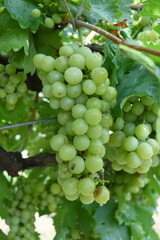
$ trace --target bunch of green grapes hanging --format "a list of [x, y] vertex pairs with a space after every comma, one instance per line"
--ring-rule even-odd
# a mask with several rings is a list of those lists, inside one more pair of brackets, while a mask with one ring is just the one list
[[0, 101], [4, 103], [5, 103], [7, 109], [9, 110], [13, 110], [15, 107], [16, 103], [17, 103], [19, 98], [26, 92], [27, 88], [25, 81], [27, 77], [25, 73], [21, 71], [16, 72], [16, 67], [12, 64], [8, 64], [5, 66], [1, 64], [0, 65]]
[[67, 199], [72, 201], [79, 197], [83, 203], [88, 204], [95, 200], [99, 203], [106, 203], [109, 198], [109, 190], [104, 186], [100, 186], [96, 187], [98, 176], [97, 172], [103, 170], [104, 163], [103, 158], [106, 152], [105, 145], [109, 140], [109, 129], [113, 122], [113, 120], [109, 110], [114, 107], [116, 103], [116, 98], [117, 94], [116, 89], [110, 86], [107, 70], [101, 66], [102, 62], [102, 56], [98, 53], [93, 53], [88, 47], [79, 47], [76, 43], [69, 46], [64, 46], [59, 49], [59, 56], [56, 60], [50, 56], [46, 56], [42, 54], [35, 55], [33, 62], [38, 69], [38, 75], [42, 81], [43, 87], [42, 91], [45, 97], [49, 98], [49, 103], [52, 109], [61, 109], [57, 117], [58, 121], [62, 126], [59, 130], [58, 134], [52, 137], [50, 143], [53, 150], [57, 152], [56, 157], [59, 164], [58, 175], [58, 180], [61, 185]]
[[123, 107], [123, 118], [117, 118], [112, 128], [113, 132], [110, 137], [109, 144], [112, 148], [108, 157], [111, 162], [112, 160], [112, 168], [116, 171], [124, 170], [125, 171], [132, 174], [136, 172], [141, 173], [139, 174], [147, 173], [151, 167], [155, 167], [159, 165], [159, 154], [160, 150], [159, 143], [157, 138], [156, 131], [158, 115], [159, 110], [157, 104], [153, 102], [153, 100], [145, 96], [139, 98], [135, 96], [130, 97]]

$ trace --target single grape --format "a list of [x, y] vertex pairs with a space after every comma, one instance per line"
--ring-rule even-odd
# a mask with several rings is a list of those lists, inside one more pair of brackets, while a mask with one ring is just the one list
[[83, 136], [75, 136], [73, 140], [73, 144], [75, 148], [79, 151], [84, 151], [88, 149], [90, 142], [89, 138], [85, 135], [81, 135]]
[[59, 150], [59, 154], [60, 158], [64, 160], [65, 161], [69, 161], [73, 159], [76, 155], [76, 151], [75, 147], [71, 144], [65, 144], [61, 146]]
[[77, 53], [80, 54], [86, 58], [88, 55], [92, 53], [93, 52], [89, 49], [91, 48], [85, 47], [81, 47], [77, 49]]
[[72, 172], [69, 170], [68, 165], [68, 164], [61, 163], [63, 164], [59, 164], [58, 169], [58, 174], [59, 178], [58, 179], [59, 181], [58, 182], [59, 184], [63, 184], [63, 179], [67, 179], [71, 177], [72, 176]]
[[125, 139], [123, 143], [123, 146], [125, 150], [131, 152], [131, 151], [135, 151], [137, 149], [138, 145], [139, 141], [138, 143], [137, 137], [136, 139], [134, 136], [130, 136], [126, 138]]
[[110, 138], [110, 135], [108, 130], [103, 128], [102, 131], [102, 133], [100, 139], [104, 145], [105, 144], [108, 143]]
[[77, 190], [78, 190], [77, 186], [78, 184], [78, 180], [75, 178], [69, 178], [65, 180], [62, 185], [62, 188], [65, 194], [69, 195], [73, 195], [76, 194]]
[[83, 92], [87, 95], [91, 95], [95, 93], [96, 89], [96, 85], [92, 80], [88, 79], [89, 80], [85, 80], [82, 86]]
[[60, 147], [63, 145], [68, 143], [68, 140], [66, 136], [62, 134], [58, 134], [56, 135], [55, 135], [51, 138], [50, 143], [52, 149], [56, 151], [59, 151]]
[[54, 27], [54, 22], [52, 18], [47, 17], [46, 19], [45, 17], [45, 22], [44, 22], [46, 27], [50, 29]]
[[92, 126], [99, 124], [102, 119], [102, 115], [100, 111], [99, 110], [95, 108], [90, 108], [92, 109], [88, 109], [85, 114], [85, 119], [88, 124]]
[[140, 158], [144, 159], [148, 159], [152, 157], [153, 155], [153, 151], [152, 147], [149, 143], [145, 142], [143, 142], [139, 144], [137, 148], [137, 152]]
[[6, 103], [13, 106], [17, 103], [18, 99], [16, 94], [14, 93], [10, 93], [12, 94], [7, 94], [6, 97]]
[[32, 10], [32, 16], [36, 18], [40, 17], [41, 13], [41, 11], [40, 10], [35, 8], [35, 9]]
[[138, 155], [137, 153], [133, 152], [129, 153], [128, 153], [126, 157], [127, 163], [128, 166], [132, 168], [136, 168], [141, 164], [141, 160]]
[[36, 54], [33, 58], [33, 64], [34, 64], [36, 68], [41, 68], [41, 64], [42, 60], [46, 57], [45, 56], [44, 54]]
[[49, 98], [52, 97], [51, 86], [52, 85], [46, 84], [42, 89], [42, 93], [43, 93], [45, 97]]
[[91, 108], [95, 108], [100, 110], [102, 105], [101, 100], [95, 97], [92, 97], [87, 100], [86, 105], [88, 109]]
[[58, 71], [61, 73], [64, 73], [65, 71], [68, 67], [68, 58], [64, 56], [62, 56], [58, 57], [55, 61], [55, 67], [57, 70]]
[[112, 146], [116, 147], [120, 147], [123, 143], [125, 139], [125, 134], [121, 131], [115, 131], [115, 132], [111, 134], [109, 142]]
[[60, 101], [60, 106], [63, 110], [68, 111], [70, 111], [74, 105], [74, 100], [71, 98], [64, 96], [66, 97], [61, 98]]
[[94, 181], [89, 178], [84, 178], [80, 180], [78, 184], [78, 189], [81, 194], [85, 196], [90, 196], [92, 193], [93, 195], [93, 193], [95, 189], [95, 185]]
[[95, 140], [91, 140], [90, 143], [89, 147], [88, 148], [88, 152], [92, 154], [100, 154], [102, 150], [103, 145], [100, 139], [93, 139]]
[[97, 155], [88, 155], [86, 158], [85, 165], [87, 169], [90, 173], [94, 173], [101, 170], [103, 166], [103, 162], [102, 158], [101, 158]]
[[108, 73], [106, 69], [102, 67], [98, 67], [94, 68], [91, 72], [91, 78], [97, 85], [101, 85], [103, 82], [104, 84], [108, 76]]
[[74, 174], [79, 174], [83, 172], [85, 168], [85, 163], [83, 158], [78, 156], [76, 156], [73, 160], [69, 161], [69, 167], [70, 171]]
[[108, 114], [104, 114], [102, 115], [102, 119], [100, 123], [103, 128], [110, 128], [113, 124], [113, 119], [111, 114], [109, 112]]
[[70, 67], [76, 67], [80, 69], [80, 70], [84, 69], [85, 65], [85, 59], [82, 55], [78, 54], [74, 54], [70, 57], [69, 62]]
[[7, 64], [5, 68], [5, 72], [9, 75], [12, 75], [16, 73], [16, 67], [12, 64]]
[[49, 56], [46, 56], [42, 57], [42, 59], [40, 65], [40, 69], [46, 72], [50, 72], [50, 71], [54, 70], [55, 66], [55, 59], [53, 57]]
[[62, 56], [71, 57], [74, 53], [74, 52], [73, 48], [67, 45], [66, 46], [62, 46], [59, 50], [59, 55]]
[[155, 155], [159, 153], [160, 149], [158, 142], [154, 139], [153, 138], [149, 138], [146, 142], [150, 144], [153, 150], [153, 154]]
[[114, 98], [115, 100], [117, 96], [117, 92], [115, 88], [110, 86], [109, 86], [105, 92], [102, 96], [102, 100], [103, 99], [106, 101], [110, 102], [114, 100]]
[[84, 204], [91, 204], [94, 200], [94, 199], [93, 195], [86, 196], [82, 194], [80, 194], [80, 201]]
[[77, 198], [78, 200], [79, 194], [78, 192], [74, 193], [76, 194], [70, 195], [65, 194], [66, 199], [70, 201], [75, 201]]
[[108, 189], [104, 186], [100, 186], [99, 188], [98, 186], [94, 192], [94, 197], [95, 201], [99, 203], [100, 204], [106, 204], [110, 197], [110, 193]]
[[76, 97], [80, 96], [81, 92], [82, 92], [81, 85], [80, 84], [74, 85], [67, 84], [67, 96], [73, 98], [78, 98]]
[[146, 139], [148, 136], [150, 132], [149, 133], [149, 129], [147, 125], [143, 124], [138, 124], [140, 125], [137, 125], [135, 129], [135, 133], [136, 137], [140, 140]]
[[78, 119], [86, 117], [85, 116], [85, 114], [87, 110], [86, 106], [82, 104], [75, 104], [77, 105], [73, 106], [72, 111], [72, 117], [73, 115], [74, 119]]
[[60, 112], [59, 112], [57, 116], [58, 122], [62, 125], [66, 125], [66, 124], [72, 117], [71, 118], [71, 113], [70, 112], [62, 111]]
[[64, 74], [65, 79], [69, 84], [74, 85], [75, 85], [81, 82], [83, 77], [83, 73], [82, 72], [79, 68], [75, 67], [71, 67], [67, 69]]
[[64, 78], [63, 74], [55, 70], [51, 71], [47, 74], [47, 80], [49, 84], [53, 84], [53, 83], [58, 81], [63, 82], [64, 82]]
[[24, 93], [25, 93], [27, 89], [27, 85], [23, 82], [22, 81], [19, 85], [18, 83], [17, 90], [18, 92], [23, 94]]
[[88, 99], [87, 95], [83, 93], [77, 97], [76, 100], [76, 104], [86, 104], [86, 102]]
[[49, 104], [51, 108], [56, 109], [60, 108], [60, 102], [58, 98], [55, 98], [53, 97], [49, 100]]
[[100, 54], [100, 56], [95, 53], [93, 53], [89, 54], [86, 58], [86, 65], [89, 70], [92, 70], [97, 67], [100, 67], [102, 63], [102, 59]]
[[132, 106], [132, 113], [137, 116], [139, 116], [143, 113], [145, 108], [144, 107], [144, 106], [141, 102], [137, 101], [138, 102], [134, 102]]
[[125, 123], [123, 130], [123, 132], [124, 132], [126, 136], [133, 136], [135, 132], [136, 125], [134, 123], [128, 122], [130, 123]]
[[61, 17], [59, 14], [54, 14], [53, 13], [52, 18], [54, 22], [54, 23], [59, 24], [62, 22], [62, 18]]
[[72, 129], [75, 134], [78, 135], [83, 135], [87, 132], [88, 128], [88, 126], [85, 120], [83, 119], [77, 119], [73, 122], [72, 127]]
[[57, 98], [61, 98], [65, 96], [66, 96], [66, 85], [64, 83], [60, 82], [56, 82], [52, 84], [50, 88], [50, 91], [53, 96]]

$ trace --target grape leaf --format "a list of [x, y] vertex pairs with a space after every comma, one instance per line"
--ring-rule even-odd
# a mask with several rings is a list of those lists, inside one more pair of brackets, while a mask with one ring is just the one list
[[150, 16], [155, 18], [159, 18], [160, 16], [160, 1], [158, 0], [148, 0], [146, 1], [148, 2], [144, 3], [144, 7], [141, 13], [139, 14], [142, 16]]
[[21, 28], [20, 27], [16, 21], [11, 18], [9, 14], [5, 11], [0, 14], [0, 27], [1, 25], [0, 32], [1, 36], [0, 41], [0, 52], [5, 51], [3, 52], [7, 53], [12, 49], [15, 51], [17, 51], [21, 49], [22, 47], [27, 55], [28, 52], [28, 43], [29, 36], [28, 31]]
[[151, 168], [147, 175], [149, 179], [150, 184], [150, 188], [151, 188], [158, 194], [160, 194], [160, 184], [159, 169], [157, 168]]
[[127, 19], [131, 24], [132, 20], [130, 16], [132, 15], [131, 14], [131, 10], [129, 6], [130, 6], [131, 3], [132, 5], [132, 0], [119, 0], [118, 4], [119, 8], [118, 11], [120, 12], [116, 15], [118, 19], [122, 21], [122, 20]]
[[48, 103], [48, 102], [43, 101], [39, 101], [39, 103], [37, 105], [37, 112], [38, 112], [41, 119], [56, 117], [59, 111], [60, 110], [56, 110], [52, 109]]
[[127, 226], [123, 225], [120, 226], [116, 220], [114, 216], [117, 208], [117, 204], [115, 202], [111, 201], [110, 201], [105, 205], [103, 206], [98, 208], [95, 213], [94, 217], [96, 221], [97, 224], [96, 231], [101, 237], [101, 240], [111, 240], [109, 239], [116, 240], [130, 240], [129, 229]]
[[6, 198], [10, 200], [12, 200], [13, 197], [11, 192], [8, 186], [8, 183], [4, 175], [2, 174], [0, 174], [0, 203], [2, 203], [2, 201]]
[[23, 29], [30, 28], [32, 32], [36, 32], [38, 30], [39, 26], [41, 23], [43, 19], [43, 17], [41, 16], [37, 18], [33, 17], [32, 14], [32, 10], [38, 7], [36, 3], [36, 2], [29, 0], [4, 0], [5, 4], [6, 7], [9, 13], [11, 14], [12, 18], [16, 19], [19, 23], [19, 24]]
[[0, 229], [0, 239], [3, 240], [8, 240], [7, 234], [6, 236]]

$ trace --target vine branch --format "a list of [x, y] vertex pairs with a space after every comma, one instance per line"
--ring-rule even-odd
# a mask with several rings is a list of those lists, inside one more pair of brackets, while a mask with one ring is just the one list
[[76, 29], [75, 22], [71, 12], [66, 1], [67, 0], [62, 0], [67, 10], [70, 17], [71, 22], [73, 26], [73, 30], [75, 31]]
[[118, 45], [120, 44], [125, 45], [138, 51], [143, 52], [154, 55], [160, 57], [160, 51], [149, 48], [147, 48], [143, 46], [136, 45], [128, 43], [126, 40], [122, 40], [115, 36], [105, 30], [101, 28], [88, 23], [84, 22], [80, 20], [75, 20], [75, 24], [77, 28], [84, 27], [94, 31], [100, 34], [114, 42], [114, 43]]

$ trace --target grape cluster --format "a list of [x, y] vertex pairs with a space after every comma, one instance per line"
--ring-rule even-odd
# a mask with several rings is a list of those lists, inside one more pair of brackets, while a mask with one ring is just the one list
[[67, 199], [74, 200], [80, 197], [81, 202], [88, 204], [95, 200], [99, 203], [106, 203], [109, 198], [109, 190], [104, 186], [96, 187], [94, 176], [97, 172], [103, 170], [103, 158], [106, 151], [104, 146], [109, 140], [109, 129], [114, 121], [110, 113], [110, 109], [115, 106], [117, 93], [115, 88], [110, 86], [107, 70], [101, 66], [102, 62], [102, 56], [98, 53], [93, 53], [88, 47], [80, 47], [76, 44], [70, 45], [62, 46], [59, 51], [60, 56], [56, 60], [52, 57], [41, 54], [37, 54], [33, 59], [34, 65], [39, 69], [38, 74], [42, 81], [43, 87], [42, 91], [45, 97], [49, 98], [49, 103], [52, 109], [61, 109], [57, 117], [58, 121], [62, 126], [59, 130], [57, 135], [52, 136], [50, 143], [53, 150], [57, 152], [56, 157], [59, 164], [58, 176], [58, 180], [61, 185]]
[[6, 219], [6, 223], [10, 226], [10, 231], [8, 235], [8, 240], [17, 240], [21, 239], [28, 240], [33, 240], [37, 239], [35, 236], [35, 228], [34, 224], [35, 220], [35, 212], [39, 210], [49, 210], [51, 213], [56, 211], [57, 206], [60, 202], [61, 197], [63, 196], [63, 192], [61, 191], [61, 187], [55, 179], [57, 175], [57, 170], [54, 172], [52, 168], [50, 172], [47, 168], [44, 172], [44, 176], [43, 180], [44, 181], [40, 180], [34, 184], [29, 181], [23, 177], [19, 177], [18, 181], [12, 190], [13, 196], [14, 199], [12, 203], [12, 207], [8, 209], [9, 215]]
[[22, 71], [16, 72], [16, 69], [14, 65], [9, 63], [5, 66], [1, 64], [0, 65], [0, 97], [1, 101], [5, 103], [7, 109], [9, 110], [13, 110], [19, 98], [26, 92], [27, 88], [27, 87], [24, 81], [26, 80], [27, 75], [23, 72]]
[[123, 118], [117, 118], [113, 126], [113, 132], [110, 137], [109, 143], [112, 148], [108, 156], [110, 161], [112, 161], [112, 168], [117, 171], [123, 170], [127, 172], [132, 174], [136, 172], [141, 174], [149, 172], [150, 167], [154, 167], [158, 166], [159, 162], [159, 153], [160, 149], [156, 134], [156, 126], [158, 114], [158, 108], [157, 104], [153, 102], [153, 100], [145, 96], [139, 98], [134, 96], [130, 97], [123, 107]]

